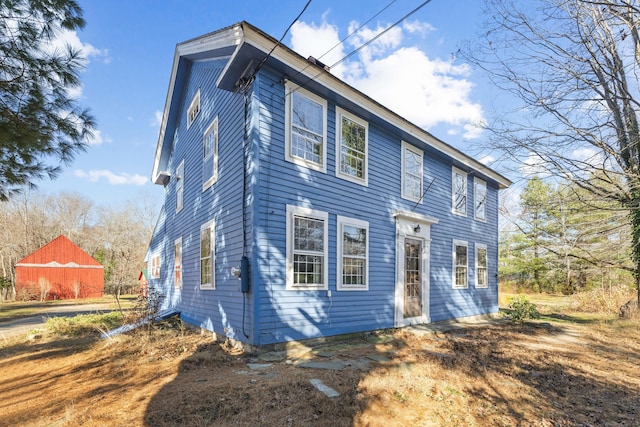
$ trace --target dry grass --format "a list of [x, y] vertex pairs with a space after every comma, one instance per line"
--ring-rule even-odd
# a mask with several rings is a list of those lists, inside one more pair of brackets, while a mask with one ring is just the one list
[[[328, 343], [321, 347], [291, 349], [284, 359], [263, 370], [251, 371], [246, 363], [265, 363], [252, 354], [240, 354], [174, 322], [100, 342], [94, 333], [72, 338], [49, 336], [0, 344], [0, 424], [28, 426], [74, 426], [78, 425], [115, 426], [388, 426], [569, 426], [592, 425], [627, 426], [640, 424], [640, 326], [637, 321], [621, 321], [612, 316], [596, 320], [571, 313], [547, 312], [546, 322], [514, 325], [505, 321], [419, 336], [402, 329], [368, 337]], [[304, 369], [294, 365], [308, 359], [318, 360], [339, 359], [348, 363], [343, 371]], [[328, 398], [310, 384], [314, 377], [341, 393], [339, 398]]]

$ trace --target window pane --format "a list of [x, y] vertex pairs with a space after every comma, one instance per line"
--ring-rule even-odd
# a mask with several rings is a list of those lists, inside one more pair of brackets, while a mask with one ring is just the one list
[[364, 166], [366, 146], [366, 131], [364, 127], [357, 123], [343, 116], [341, 124], [341, 155], [340, 168], [342, 173], [360, 178], [364, 178]]
[[466, 189], [466, 176], [455, 174], [455, 209], [457, 212], [466, 213], [466, 196], [467, 198]]
[[476, 199], [475, 204], [476, 202], [475, 214], [477, 218], [484, 219], [486, 212], [486, 185], [481, 183], [476, 183], [475, 195]]
[[404, 175], [402, 176], [403, 182], [402, 192], [404, 197], [409, 197], [413, 199], [420, 199], [422, 196], [422, 155], [403, 147], [403, 151], [404, 155], [402, 161], [403, 161]]
[[323, 277], [324, 265], [324, 260], [323, 256], [295, 254], [293, 266], [294, 272], [294, 284], [320, 284], [324, 283]]
[[304, 251], [321, 252], [324, 250], [324, 221], [315, 219], [296, 217], [294, 223], [294, 250]]
[[307, 130], [321, 136], [323, 132], [323, 108], [321, 104], [315, 102], [297, 91], [292, 93], [292, 114], [293, 112], [292, 123], [296, 126]]
[[366, 285], [365, 280], [365, 268], [366, 260], [361, 258], [357, 258], [343, 257], [343, 285]]
[[455, 286], [467, 286], [467, 277], [468, 273], [467, 260], [467, 247], [462, 245], [455, 245], [455, 259], [456, 263], [455, 274]]
[[456, 265], [461, 266], [466, 266], [467, 264], [467, 247], [465, 246], [458, 246], [457, 244], [456, 249]]
[[202, 258], [201, 261], [201, 284], [205, 285], [206, 284], [210, 284], [212, 283], [211, 278], [211, 267], [210, 258]]
[[210, 227], [206, 227], [201, 230], [201, 258], [207, 257], [210, 256], [211, 250], [211, 229]]
[[349, 255], [366, 256], [366, 229], [348, 225], [344, 225], [343, 230], [343, 255]]

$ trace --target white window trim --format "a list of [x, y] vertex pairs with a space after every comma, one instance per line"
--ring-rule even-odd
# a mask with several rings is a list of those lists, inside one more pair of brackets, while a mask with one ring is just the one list
[[[488, 256], [487, 245], [478, 243], [475, 243], [475, 288], [488, 288], [488, 268], [489, 260]], [[479, 285], [478, 255], [478, 251], [483, 249], [486, 253], [485, 280], [485, 285]]]
[[152, 279], [159, 279], [160, 277], [161, 265], [161, 258], [159, 254], [155, 254], [151, 256], [149, 271], [149, 277]]
[[[468, 204], [468, 178], [467, 173], [453, 166], [452, 171], [452, 212], [457, 215], [465, 217], [467, 216]], [[465, 203], [464, 212], [456, 210], [456, 175], [460, 175], [464, 177], [465, 187]]]
[[[424, 154], [423, 150], [419, 149], [412, 145], [402, 140], [401, 159], [401, 198], [422, 204], [423, 203], [424, 183]], [[411, 195], [405, 194], [405, 151], [410, 151], [420, 156], [420, 197], [417, 198]]]
[[[285, 81], [285, 160], [295, 164], [325, 173], [327, 172], [327, 100], [324, 99], [291, 82]], [[292, 109], [291, 94], [297, 92], [322, 105], [323, 109], [323, 116], [322, 120], [323, 126], [322, 136], [323, 140], [323, 151], [321, 161], [322, 164], [315, 163], [291, 154], [291, 143]]]
[[[176, 178], [176, 187], [175, 191], [176, 197], [176, 212], [180, 212], [184, 206], [184, 187], [185, 189], [184, 183], [185, 179], [184, 164], [184, 160], [182, 160], [177, 167], [175, 176]], [[178, 197], [179, 191], [181, 189], [181, 197]]]
[[[215, 241], [215, 220], [211, 220], [201, 225], [200, 230], [200, 234], [198, 238], [200, 242], [199, 247], [199, 254], [198, 258], [199, 262], [199, 269], [198, 267], [199, 275], [200, 289], [205, 290], [214, 290], [216, 286], [215, 276], [216, 272], [215, 253], [216, 246]], [[201, 246], [202, 244], [201, 237], [202, 230], [207, 229], [205, 228], [210, 228], [211, 250], [211, 256], [210, 260], [211, 264], [211, 283], [202, 284], [202, 257], [202, 250]]]
[[[201, 109], [200, 106], [200, 89], [198, 89], [191, 102], [187, 111], [187, 129], [189, 129], [199, 114]], [[192, 113], [195, 111], [195, 114]]]
[[[328, 248], [329, 244], [328, 237], [328, 214], [329, 213], [302, 207], [290, 205], [286, 205], [286, 290], [328, 290]], [[323, 273], [324, 283], [313, 285], [297, 285], [293, 283], [294, 277], [293, 263], [294, 255], [294, 218], [299, 216], [303, 217], [320, 220], [324, 221], [324, 232], [323, 236], [324, 242], [324, 249], [323, 254], [324, 258], [323, 269]]]
[[[368, 186], [368, 161], [369, 157], [368, 142], [368, 122], [336, 106], [336, 125], [335, 140], [336, 176], [345, 180], [366, 186]], [[361, 178], [346, 174], [341, 171], [341, 147], [342, 141], [341, 137], [342, 133], [342, 116], [365, 128], [365, 140], [364, 159], [363, 170], [364, 178]]]
[[[182, 237], [180, 237], [174, 241], [174, 277], [173, 275], [174, 283], [174, 287], [178, 289], [183, 287], [183, 256]], [[176, 248], [179, 244], [180, 248], [180, 271], [179, 269], [180, 277], [179, 284], [175, 281], [176, 273], [175, 275], [177, 266], [175, 262], [177, 258], [176, 255]]]
[[[339, 291], [369, 291], [369, 243], [370, 239], [369, 230], [369, 223], [366, 221], [337, 215], [337, 237], [336, 242], [337, 246], [336, 281], [337, 285], [336, 289]], [[365, 254], [364, 286], [356, 285], [343, 285], [343, 229], [344, 225], [351, 225], [360, 228], [366, 229]]]
[[[452, 248], [452, 287], [455, 289], [467, 289], [469, 284], [469, 250], [468, 241], [456, 240], [454, 238]], [[457, 278], [456, 269], [457, 265], [456, 248], [458, 246], [462, 246], [466, 247], [467, 252], [466, 267], [466, 272], [467, 270], [465, 285], [458, 285], [456, 282], [456, 276]]]
[[204, 177], [204, 147], [206, 144], [207, 135], [214, 131], [214, 144], [212, 156], [213, 156], [213, 169], [211, 178], [210, 178], [203, 182], [202, 191], [204, 191], [208, 188], [212, 186], [217, 181], [218, 177], [218, 151], [219, 137], [218, 116], [216, 116], [212, 123], [209, 126], [204, 133], [203, 138], [203, 179]]
[[[480, 221], [486, 222], [487, 206], [487, 185], [485, 181], [478, 178], [474, 176], [474, 219]], [[483, 186], [485, 195], [484, 206], [484, 216], [482, 217], [477, 215], [478, 209], [477, 211], [478, 203], [478, 197], [477, 190], [478, 186]]]

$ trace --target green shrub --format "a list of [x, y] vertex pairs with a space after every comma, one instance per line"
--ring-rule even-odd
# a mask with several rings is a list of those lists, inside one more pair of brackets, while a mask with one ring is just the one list
[[523, 295], [519, 295], [510, 299], [509, 300], [509, 306], [508, 304], [509, 315], [512, 320], [516, 322], [521, 322], [528, 319], [536, 319], [540, 317], [540, 315], [537, 309], [536, 305], [531, 302]]

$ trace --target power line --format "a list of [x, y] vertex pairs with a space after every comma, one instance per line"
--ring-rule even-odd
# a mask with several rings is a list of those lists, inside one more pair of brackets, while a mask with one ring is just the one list
[[330, 67], [332, 68], [338, 65], [362, 49], [367, 46], [398, 25], [403, 21], [418, 11], [432, 1], [430, 0], [426, 0], [420, 5], [405, 15], [393, 24], [357, 48], [351, 52]]
[[[411, 16], [431, 2], [431, 0], [425, 0], [424, 2], [406, 14], [394, 23], [360, 46], [345, 56], [334, 64], [329, 67], [332, 68], [340, 64], [350, 57], [364, 48], [398, 25], [406, 19]], [[298, 90], [299, 87], [306, 86], [309, 82], [313, 81], [323, 73], [321, 71], [315, 75], [308, 78], [305, 82], [300, 84], [298, 88], [293, 89], [288, 93], [290, 94]], [[369, 22], [392, 4], [392, 3], [384, 8], [373, 17], [366, 22]], [[308, 65], [294, 75], [296, 76], [309, 67]], [[359, 29], [354, 32], [356, 32], [366, 24], [363, 24]], [[353, 33], [346, 37], [349, 38]], [[334, 46], [331, 50], [336, 47]]]
[[[344, 43], [345, 41], [355, 34], [370, 22], [377, 17], [383, 12], [398, 0], [393, 0], [380, 10], [361, 25], [355, 30], [350, 33], [336, 44], [316, 59], [321, 59], [332, 51], [337, 47]], [[301, 74], [311, 66], [311, 63], [299, 70], [292, 76], [294, 78]]]
[[257, 73], [272, 54], [278, 45], [282, 44], [282, 41], [291, 28], [299, 19], [306, 10], [310, 4], [312, 0], [308, 0], [303, 9], [289, 25], [279, 40], [278, 43], [274, 44], [273, 48], [269, 52], [261, 61], [256, 67], [251, 76], [248, 80], [248, 82], [251, 82]]

